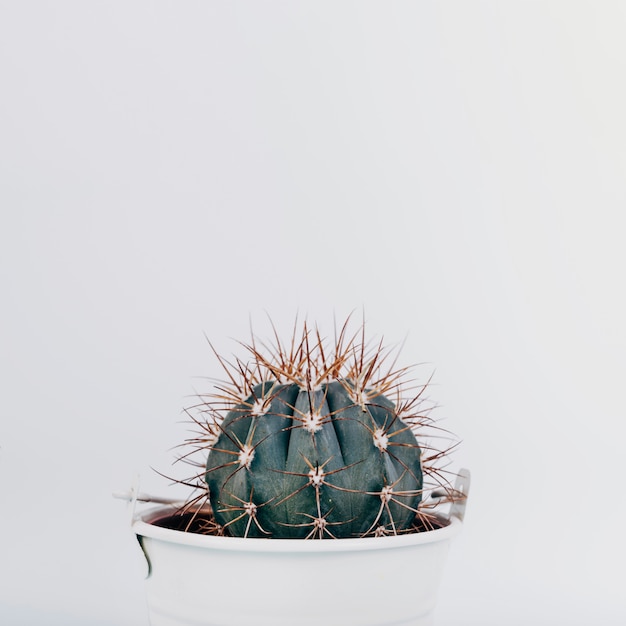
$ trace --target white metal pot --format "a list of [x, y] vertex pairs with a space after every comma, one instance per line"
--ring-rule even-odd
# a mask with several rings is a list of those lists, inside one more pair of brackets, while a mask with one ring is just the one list
[[[257, 539], [211, 536], [173, 530], [155, 525], [154, 521], [171, 513], [171, 507], [160, 507], [135, 517], [132, 526], [148, 560], [147, 595], [151, 626], [370, 626], [427, 626], [433, 624], [433, 614], [450, 541], [461, 529], [465, 505], [464, 500], [451, 506], [448, 526], [432, 531], [376, 538], [324, 540], [276, 539]], [[455, 487], [466, 495], [469, 488], [469, 472], [463, 470]]]

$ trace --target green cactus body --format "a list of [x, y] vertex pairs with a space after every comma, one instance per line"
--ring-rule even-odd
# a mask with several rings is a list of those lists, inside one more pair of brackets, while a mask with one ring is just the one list
[[289, 381], [285, 384], [269, 380], [255, 385], [247, 398], [229, 411], [216, 429], [217, 438], [209, 450], [205, 474], [212, 508], [217, 522], [233, 536], [288, 538], [356, 537], [397, 533], [410, 529], [422, 497], [423, 479], [420, 448], [412, 429], [399, 417], [394, 404], [380, 392], [353, 382], [351, 378], [328, 376], [323, 384], [305, 384]]

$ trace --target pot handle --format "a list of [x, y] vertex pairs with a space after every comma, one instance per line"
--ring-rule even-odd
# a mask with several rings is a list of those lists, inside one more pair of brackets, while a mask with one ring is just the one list
[[131, 527], [136, 518], [136, 508], [138, 500], [141, 500], [139, 490], [140, 480], [140, 476], [136, 475], [132, 486], [128, 491], [118, 492], [113, 492], [112, 496], [117, 499], [126, 501], [129, 505], [129, 520]]
[[[139, 474], [137, 475], [131, 487], [128, 491], [119, 492], [115, 492], [112, 494], [114, 498], [126, 501], [128, 503], [129, 515], [129, 523], [132, 529], [133, 524], [137, 520], [136, 513], [137, 502], [143, 500], [142, 495], [139, 490], [140, 480]], [[145, 572], [145, 578], [149, 578], [151, 573], [151, 564], [143, 544], [141, 536], [134, 533], [142, 553], [143, 559], [142, 559], [146, 567]]]
[[461, 521], [463, 521], [465, 516], [467, 501], [471, 480], [471, 476], [470, 472], [467, 468], [463, 468], [458, 472], [454, 487], [454, 499], [451, 506], [450, 513], [450, 517], [456, 517]]

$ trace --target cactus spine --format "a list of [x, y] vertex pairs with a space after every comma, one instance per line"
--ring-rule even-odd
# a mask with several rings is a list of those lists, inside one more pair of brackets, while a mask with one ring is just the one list
[[421, 411], [423, 386], [408, 400], [404, 399], [402, 381], [407, 370], [387, 365], [391, 353], [378, 344], [372, 351], [365, 344], [363, 331], [347, 338], [347, 321], [330, 350], [319, 334], [303, 325], [301, 336], [294, 332], [290, 346], [286, 347], [277, 340], [273, 348], [258, 349], [255, 340], [246, 347], [252, 360], [233, 364], [220, 359], [230, 379], [202, 403], [202, 436], [192, 441], [209, 453], [203, 472], [213, 513], [224, 534], [248, 537], [303, 538], [333, 538], [375, 536], [405, 532], [413, 528], [424, 493], [424, 476], [434, 472], [422, 458], [424, 452], [415, 435], [430, 421]]

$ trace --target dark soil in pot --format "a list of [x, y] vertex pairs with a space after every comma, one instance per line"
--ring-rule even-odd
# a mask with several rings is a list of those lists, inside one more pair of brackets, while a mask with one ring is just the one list
[[[221, 532], [212, 515], [210, 509], [205, 508], [200, 510], [183, 512], [178, 512], [168, 515], [162, 515], [148, 521], [156, 526], [178, 531], [212, 535], [223, 535], [228, 533]], [[411, 530], [406, 532], [425, 532], [445, 527], [449, 525], [449, 520], [440, 516], [429, 514], [427, 515], [417, 516]]]

